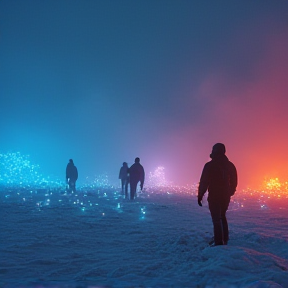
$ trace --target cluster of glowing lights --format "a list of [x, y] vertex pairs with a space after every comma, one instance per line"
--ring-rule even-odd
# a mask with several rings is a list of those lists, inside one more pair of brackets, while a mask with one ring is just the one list
[[[24, 155], [19, 152], [12, 153], [0, 154], [0, 185], [3, 187], [9, 187], [29, 189], [38, 188], [46, 189], [50, 188], [57, 189], [63, 189], [65, 186], [65, 182], [55, 179], [52, 180], [49, 176], [45, 177], [41, 174], [40, 170], [40, 166], [31, 162], [29, 155]], [[102, 174], [97, 176], [91, 177], [86, 177], [85, 182], [81, 186], [82, 188], [87, 189], [94, 189], [98, 187], [107, 187], [111, 186], [109, 183], [108, 174]]]
[[[268, 180], [266, 180], [265, 179], [264, 184], [267, 190], [281, 190], [281, 188], [282, 184], [280, 182], [278, 178], [272, 178]], [[286, 183], [287, 185], [287, 182]]]
[[17, 153], [12, 153], [0, 154], [0, 184], [3, 185], [13, 187], [13, 186], [20, 187], [40, 186], [44, 186], [48, 184], [49, 181], [51, 185], [52, 184], [49, 178], [44, 178], [41, 174], [39, 165], [32, 164], [29, 158], [29, 155], [23, 155], [19, 152], [15, 152]]
[[114, 186], [110, 184], [108, 174], [104, 173], [105, 174], [96, 175], [93, 177], [89, 177], [87, 176], [84, 183], [83, 183], [82, 187], [93, 189], [99, 187], [112, 187]]
[[279, 194], [284, 194], [288, 195], [288, 181], [282, 182], [278, 179], [280, 178], [271, 178], [269, 179], [264, 181], [264, 188], [266, 188], [265, 190]]
[[[13, 199], [18, 201], [27, 205], [34, 203], [35, 207], [40, 211], [48, 207], [55, 205], [70, 205], [79, 207], [82, 212], [86, 212], [90, 209], [96, 209], [101, 217], [105, 217], [107, 213], [105, 206], [98, 204], [105, 202], [113, 204], [113, 209], [119, 213], [123, 213], [123, 196], [120, 192], [120, 187], [110, 184], [109, 179], [107, 174], [91, 177], [86, 177], [84, 184], [77, 186], [77, 192], [74, 193], [67, 190], [67, 185], [62, 181], [53, 181], [48, 177], [44, 178], [41, 174], [39, 165], [35, 165], [30, 162], [29, 156], [18, 153], [14, 153], [0, 154], [0, 179], [1, 189], [4, 193], [8, 191], [4, 198], [8, 201]], [[280, 209], [287, 209], [288, 205], [288, 181], [281, 182], [279, 178], [269, 178], [264, 181], [261, 189], [256, 189], [248, 188], [242, 191], [237, 191], [231, 199], [229, 210], [237, 210], [246, 207], [247, 201], [254, 201], [259, 209], [268, 209], [277, 203]], [[192, 201], [196, 200], [197, 196], [198, 184], [182, 186], [173, 185], [165, 178], [165, 167], [159, 166], [152, 172], [150, 172], [147, 180], [144, 185], [144, 189], [142, 192], [138, 190], [137, 194], [139, 198], [152, 198], [157, 195], [169, 197], [179, 196], [192, 197]], [[140, 219], [145, 219], [147, 210], [145, 206], [139, 206]]]
[[244, 208], [248, 202], [254, 201], [261, 210], [264, 210], [272, 208], [281, 209], [288, 209], [288, 182], [281, 182], [279, 178], [270, 178], [264, 180], [261, 189], [254, 189], [249, 187], [242, 191], [236, 191], [235, 195], [232, 198], [232, 203], [237, 204], [240, 208]]
[[251, 196], [256, 195], [260, 196], [261, 198], [276, 199], [288, 199], [288, 181], [281, 182], [279, 178], [268, 178], [270, 179], [265, 179], [262, 185], [261, 189], [246, 188], [248, 189], [244, 192], [247, 193], [251, 195]]
[[[29, 155], [23, 155], [19, 152], [14, 153], [0, 154], [0, 184], [4, 187], [9, 188], [9, 187], [25, 189], [58, 189], [59, 191], [67, 188], [66, 184], [62, 181], [49, 179], [50, 177], [44, 177], [40, 172], [40, 166], [31, 163]], [[159, 166], [152, 172], [150, 172], [144, 187], [148, 195], [154, 193], [159, 194], [165, 194], [169, 195], [174, 194], [195, 194], [196, 189], [194, 185], [180, 186], [169, 184], [165, 176], [165, 169], [163, 166]], [[115, 185], [111, 185], [107, 174], [101, 174], [101, 175], [90, 177], [86, 177], [84, 182], [77, 186], [78, 190], [93, 190], [97, 188], [115, 188]]]
[[165, 174], [165, 169], [163, 166], [159, 166], [153, 171], [155, 172], [150, 172], [149, 175], [148, 181], [148, 185], [154, 187], [163, 187], [168, 185], [168, 182], [166, 181]]
[[154, 171], [149, 173], [148, 181], [145, 185], [145, 192], [148, 196], [148, 198], [150, 194], [157, 194], [176, 195], [174, 194], [181, 195], [195, 195], [197, 194], [198, 184], [194, 184], [182, 186], [176, 185], [173, 184], [166, 179], [165, 172], [165, 167], [161, 166], [158, 166]]
[[146, 213], [146, 206], [141, 206], [140, 209], [140, 219], [143, 220], [145, 219]]
[[[115, 217], [115, 212], [120, 213], [124, 213], [128, 201], [123, 201], [123, 198], [119, 191], [109, 188], [100, 188], [94, 191], [88, 190], [81, 190], [73, 192], [66, 190], [62, 191], [40, 190], [41, 191], [24, 189], [20, 190], [14, 189], [8, 189], [4, 194], [0, 195], [1, 201], [12, 203], [17, 203], [21, 205], [24, 205], [40, 213], [45, 210], [51, 208], [65, 209], [67, 207], [73, 207], [79, 210], [80, 215], [83, 213], [92, 213], [94, 218], [99, 220], [110, 216]], [[140, 220], [145, 220], [147, 210], [145, 205], [139, 204], [139, 208], [134, 211], [138, 214]]]
[[191, 195], [192, 196], [196, 196], [197, 194], [198, 184], [194, 184], [183, 186], [174, 185], [170, 184], [171, 185], [161, 186], [149, 186], [144, 189], [144, 193], [148, 195], [159, 194], [165, 194], [169, 196], [176, 195], [180, 195], [187, 196]]

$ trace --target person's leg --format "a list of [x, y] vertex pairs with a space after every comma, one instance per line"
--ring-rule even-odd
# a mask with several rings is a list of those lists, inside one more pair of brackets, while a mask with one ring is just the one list
[[134, 181], [132, 181], [132, 183], [130, 179], [130, 200], [134, 200], [136, 192], [138, 182]]
[[223, 244], [226, 245], [228, 244], [229, 236], [228, 222], [227, 221], [226, 215], [222, 215], [221, 218], [223, 233]]
[[76, 192], [75, 185], [75, 181], [70, 179], [69, 182], [69, 191], [72, 192]]
[[75, 186], [75, 184], [73, 180], [69, 179], [68, 183], [69, 187], [69, 192], [74, 192]]
[[126, 178], [125, 185], [125, 198], [128, 199], [128, 185], [129, 183], [127, 179]]
[[223, 241], [224, 245], [227, 245], [229, 238], [229, 233], [228, 224], [226, 216], [226, 212], [227, 212], [230, 201], [230, 197], [226, 199], [225, 199], [222, 204], [221, 211], [221, 219], [223, 231]]
[[122, 196], [124, 193], [124, 182], [125, 184], [123, 177], [121, 180], [121, 186]]
[[214, 200], [214, 201], [209, 200], [209, 209], [210, 211], [213, 224], [214, 234], [214, 239], [215, 245], [223, 245], [223, 230], [221, 218], [221, 205]]

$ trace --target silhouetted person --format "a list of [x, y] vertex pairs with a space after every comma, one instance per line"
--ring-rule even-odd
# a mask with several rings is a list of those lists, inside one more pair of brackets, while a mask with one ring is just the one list
[[202, 199], [207, 189], [208, 189], [208, 202], [214, 229], [214, 245], [227, 245], [229, 238], [229, 233], [226, 215], [230, 201], [231, 196], [235, 193], [237, 185], [237, 172], [233, 163], [229, 161], [225, 154], [226, 149], [223, 143], [218, 143], [213, 146], [210, 156], [211, 161], [205, 164], [201, 177], [198, 190], [198, 202], [199, 206], [202, 206]]
[[72, 159], [70, 159], [68, 165], [67, 163], [66, 172], [66, 181], [69, 186], [69, 191], [77, 192], [76, 191], [76, 182], [78, 178], [78, 171], [75, 165], [74, 164]]
[[140, 163], [140, 158], [136, 157], [138, 158], [135, 158], [135, 163], [129, 168], [130, 180], [130, 198], [132, 201], [135, 197], [135, 195], [137, 187], [138, 182], [140, 181], [140, 187], [142, 191], [144, 183], [145, 178], [145, 174], [143, 166]]
[[129, 174], [128, 169], [129, 171], [128, 164], [125, 162], [123, 162], [123, 166], [120, 169], [119, 175], [119, 179], [121, 179], [121, 183], [122, 193], [124, 196], [124, 186], [125, 188], [125, 198], [128, 198], [128, 190], [129, 178]]

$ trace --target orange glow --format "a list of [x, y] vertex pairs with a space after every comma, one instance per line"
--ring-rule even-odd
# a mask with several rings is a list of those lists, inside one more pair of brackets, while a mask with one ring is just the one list
[[251, 187], [247, 188], [245, 192], [248, 192], [251, 196], [256, 195], [262, 197], [260, 198], [275, 199], [288, 199], [288, 181], [281, 182], [279, 178], [275, 177], [276, 178], [269, 178], [264, 180], [262, 185], [260, 189], [254, 189]]
[[264, 186], [266, 189], [271, 191], [272, 190], [281, 190], [282, 185], [283, 186], [280, 182], [278, 178], [272, 178], [268, 180], [265, 180], [264, 182]]

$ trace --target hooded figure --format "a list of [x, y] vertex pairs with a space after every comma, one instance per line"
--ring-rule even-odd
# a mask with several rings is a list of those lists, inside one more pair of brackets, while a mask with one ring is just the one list
[[198, 202], [199, 206], [202, 206], [202, 199], [208, 188], [208, 202], [214, 229], [214, 245], [227, 245], [229, 238], [229, 233], [226, 215], [230, 201], [231, 196], [233, 196], [236, 190], [237, 184], [237, 171], [233, 163], [229, 161], [225, 154], [226, 150], [225, 145], [221, 143], [216, 143], [213, 147], [210, 155], [211, 161], [205, 164], [200, 180], [198, 191]]
[[119, 177], [119, 178], [121, 181], [122, 194], [124, 194], [124, 186], [125, 188], [125, 198], [128, 198], [128, 189], [129, 179], [129, 175], [128, 170], [129, 170], [127, 162], [123, 162], [123, 166], [120, 168]]
[[66, 183], [68, 183], [69, 187], [69, 191], [77, 192], [76, 191], [76, 182], [78, 178], [78, 171], [72, 159], [70, 159], [68, 165], [67, 163], [66, 172]]
[[144, 183], [145, 178], [145, 174], [143, 166], [140, 163], [140, 158], [136, 157], [138, 158], [135, 158], [135, 163], [129, 168], [130, 180], [130, 199], [133, 200], [135, 196], [136, 191], [138, 182], [140, 181], [140, 187], [142, 191]]

